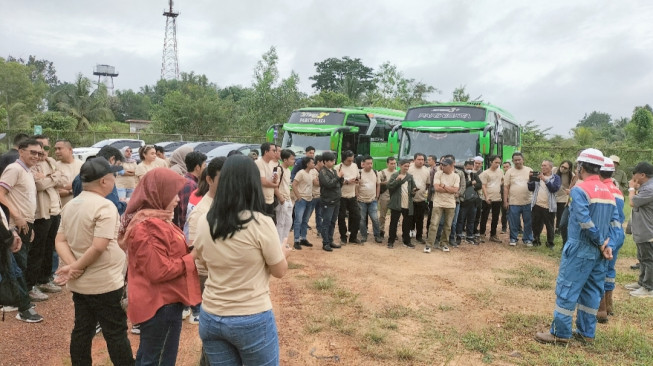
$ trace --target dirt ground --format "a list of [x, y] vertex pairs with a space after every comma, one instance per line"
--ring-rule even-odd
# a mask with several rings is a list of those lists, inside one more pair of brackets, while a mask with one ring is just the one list
[[[324, 252], [312, 229], [308, 239], [316, 246], [293, 252], [289, 258], [290, 268], [285, 278], [271, 280], [271, 294], [279, 332], [281, 364], [286, 365], [384, 365], [405, 364], [438, 365], [513, 364], [523, 363], [522, 354], [533, 353], [532, 333], [547, 328], [555, 302], [554, 287], [558, 259], [540, 249], [535, 253], [521, 245], [509, 248], [507, 234], [499, 234], [505, 243], [483, 243], [478, 246], [463, 244], [447, 253], [435, 251], [429, 254], [422, 253], [423, 245], [411, 250], [397, 242], [392, 250], [386, 248], [386, 244], [366, 243], [362, 245], [349, 244], [330, 253]], [[46, 320], [40, 324], [28, 324], [17, 321], [14, 313], [7, 313], [5, 322], [0, 322], [0, 365], [69, 365], [68, 348], [73, 321], [72, 295], [65, 290], [37, 306], [37, 310]], [[197, 333], [197, 326], [184, 322], [177, 365], [197, 365], [201, 343]], [[96, 336], [93, 345], [94, 365], [110, 365], [103, 337]], [[138, 346], [138, 336], [129, 334], [134, 354]], [[496, 330], [503, 330], [507, 343], [496, 337]], [[628, 296], [622, 289], [614, 292], [617, 299]], [[632, 263], [619, 263], [620, 270]]]

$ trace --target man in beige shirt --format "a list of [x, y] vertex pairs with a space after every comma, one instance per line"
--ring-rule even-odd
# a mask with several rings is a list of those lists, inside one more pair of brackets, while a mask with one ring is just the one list
[[484, 198], [482, 215], [480, 223], [480, 235], [485, 237], [487, 223], [490, 212], [492, 213], [491, 222], [490, 241], [500, 243], [501, 241], [497, 235], [497, 230], [499, 215], [502, 203], [501, 189], [503, 182], [503, 172], [500, 168], [501, 164], [501, 157], [497, 155], [490, 157], [490, 168], [481, 173], [479, 177], [482, 183], [482, 189]]
[[307, 240], [308, 222], [312, 213], [313, 203], [313, 187], [316, 182], [319, 186], [318, 178], [311, 175], [311, 171], [315, 170], [315, 165], [313, 157], [309, 156], [304, 156], [299, 163], [293, 165], [303, 167], [295, 175], [292, 184], [292, 192], [295, 199], [294, 214], [295, 219], [293, 224], [294, 238], [294, 250], [301, 250], [303, 246], [312, 247], [313, 245]]
[[[13, 254], [16, 262], [26, 279], [36, 279], [41, 269], [30, 265], [29, 257], [34, 237], [34, 224], [37, 205], [37, 193], [35, 181], [30, 169], [38, 163], [40, 158], [43, 154], [41, 143], [31, 138], [18, 143], [19, 159], [8, 165], [0, 177], [0, 202], [7, 207], [10, 213], [9, 224], [11, 229], [17, 230], [22, 242], [21, 249]], [[32, 301], [45, 301], [48, 297], [32, 284], [23, 289], [29, 291]]]
[[[437, 245], [436, 240], [438, 228], [439, 224], [444, 225], [440, 243], [436, 248], [446, 252], [450, 251], [447, 244], [449, 238], [456, 207], [456, 194], [458, 193], [461, 182], [460, 177], [454, 170], [454, 163], [450, 158], [444, 158], [440, 165], [441, 169], [435, 173], [432, 183], [435, 191], [433, 201], [433, 210], [431, 218], [432, 225], [429, 229], [429, 238], [434, 241], [434, 245]], [[424, 250], [425, 253], [430, 253], [431, 249], [428, 243]], [[440, 223], [441, 216], [444, 216], [444, 222]]]
[[260, 171], [262, 189], [265, 201], [265, 213], [273, 218], [273, 220], [276, 224], [275, 197], [275, 189], [277, 189], [279, 184], [279, 174], [273, 171], [272, 162], [276, 163], [276, 146], [267, 142], [261, 145], [261, 156], [254, 162]]
[[38, 269], [31, 275], [37, 277], [27, 277], [27, 285], [35, 286], [43, 292], [57, 293], [62, 290], [49, 279], [52, 274], [55, 239], [60, 222], [61, 202], [57, 189], [63, 187], [68, 181], [67, 177], [63, 176], [61, 171], [56, 170], [56, 161], [49, 157], [50, 146], [48, 137], [40, 135], [35, 137], [42, 145], [44, 153], [36, 165], [31, 167], [31, 171], [34, 177], [37, 190], [37, 207], [34, 224], [34, 238], [32, 247], [28, 255], [28, 268], [33, 266]]
[[64, 185], [58, 188], [58, 192], [60, 196], [62, 207], [73, 198], [73, 194], [72, 183], [75, 177], [78, 175], [83, 162], [73, 157], [73, 147], [70, 141], [66, 140], [58, 140], [55, 144], [55, 154], [57, 170], [62, 172], [62, 173], [67, 179]]
[[416, 241], [422, 244], [426, 244], [426, 242], [423, 238], [424, 224], [424, 217], [428, 210], [427, 196], [430, 184], [430, 169], [425, 165], [426, 155], [422, 153], [416, 153], [414, 156], [414, 163], [409, 169], [408, 173], [412, 175], [416, 186], [418, 189], [413, 198], [413, 221], [415, 229], [415, 235]]
[[130, 344], [127, 334], [127, 316], [121, 305], [121, 300], [124, 293], [124, 274], [126, 254], [117, 244], [119, 216], [116, 206], [105, 197], [113, 191], [115, 184], [114, 170], [104, 157], [97, 157], [84, 163], [80, 171], [83, 191], [66, 205], [61, 214], [61, 224], [55, 241], [57, 252], [65, 265], [57, 271], [58, 276], [56, 281], [59, 285], [66, 283], [73, 296], [75, 319], [70, 341], [70, 354], [73, 365], [92, 365], [91, 350], [92, 339], [98, 322], [103, 331], [111, 361], [115, 365], [133, 365], [134, 361]]
[[292, 202], [290, 190], [290, 168], [294, 166], [295, 159], [295, 155], [290, 149], [285, 149], [281, 151], [281, 157], [282, 161], [281, 165], [276, 167], [276, 170], [279, 177], [279, 184], [278, 189], [274, 192], [280, 204], [275, 208], [277, 221], [276, 224], [280, 242], [283, 243], [288, 236], [292, 225], [293, 202]]
[[510, 230], [510, 245], [514, 247], [517, 243], [519, 229], [523, 217], [524, 226], [522, 239], [525, 245], [532, 246], [533, 241], [531, 211], [531, 201], [532, 195], [528, 188], [528, 184], [532, 171], [530, 167], [524, 166], [524, 159], [522, 153], [516, 151], [512, 156], [512, 160], [514, 167], [508, 170], [504, 176], [504, 206], [508, 212], [508, 218]]
[[359, 229], [361, 217], [360, 210], [356, 197], [356, 188], [359, 182], [359, 170], [357, 166], [354, 162], [354, 152], [347, 150], [341, 153], [342, 164], [335, 167], [336, 171], [340, 171], [344, 173], [344, 181], [341, 190], [341, 195], [339, 212], [338, 217], [338, 226], [342, 244], [350, 243], [363, 244], [357, 237]]
[[389, 208], [390, 198], [390, 193], [387, 187], [388, 182], [390, 178], [396, 171], [397, 165], [397, 160], [393, 157], [388, 157], [386, 160], [386, 169], [380, 171], [379, 174], [380, 190], [381, 194], [380, 194], [378, 202], [379, 212], [379, 217], [380, 237], [383, 238], [385, 233], [385, 222], [387, 214]]
[[374, 238], [376, 243], [381, 243], [382, 239], [380, 235], [380, 231], [378, 215], [378, 200], [380, 193], [380, 180], [377, 172], [372, 169], [373, 163], [373, 158], [367, 154], [362, 161], [362, 169], [359, 174], [359, 184], [357, 187], [357, 198], [361, 213], [360, 230], [362, 243], [367, 241], [368, 234], [367, 225], [369, 216], [372, 222]]

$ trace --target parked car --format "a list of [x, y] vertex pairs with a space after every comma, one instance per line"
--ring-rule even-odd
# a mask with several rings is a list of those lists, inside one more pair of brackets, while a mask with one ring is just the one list
[[226, 157], [232, 150], [236, 150], [240, 152], [244, 155], [248, 155], [252, 150], [256, 150], [260, 155], [260, 144], [250, 144], [234, 143], [223, 145], [216, 148], [206, 153], [208, 160], [210, 160], [216, 157], [224, 156]]
[[188, 143], [182, 146], [189, 146], [193, 148], [193, 151], [196, 151], [201, 152], [205, 154], [217, 147], [224, 145], [231, 144], [231, 142], [208, 141], [204, 141], [206, 142], [194, 142]]
[[108, 145], [116, 148], [121, 149], [126, 146], [131, 147], [134, 152], [134, 158], [138, 160], [138, 154], [137, 152], [140, 147], [145, 146], [145, 142], [143, 140], [131, 139], [106, 139], [108, 140], [103, 140], [96, 143], [90, 147], [85, 147], [77, 148], [73, 149], [73, 154], [74, 158], [78, 159], [84, 162], [91, 157], [95, 157], [97, 153], [103, 147]]
[[189, 142], [183, 141], [169, 141], [165, 142], [161, 142], [154, 144], [157, 146], [163, 147], [164, 151], [164, 155], [169, 158], [176, 149], [188, 143]]

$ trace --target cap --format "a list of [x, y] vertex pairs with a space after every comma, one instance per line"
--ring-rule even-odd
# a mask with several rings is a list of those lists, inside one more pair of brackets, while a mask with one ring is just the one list
[[600, 171], [613, 172], [615, 171], [615, 167], [614, 163], [612, 159], [606, 157], [605, 159], [604, 157], [604, 164], [601, 168]]
[[250, 158], [255, 159], [258, 157], [258, 153], [254, 151], [251, 151], [248, 155]]
[[610, 159], [615, 163], [620, 164], [620, 159], [619, 157], [615, 155], [612, 155], [608, 158]]
[[453, 161], [451, 159], [447, 158], [443, 160], [442, 160], [440, 164], [443, 165], [453, 165]]
[[576, 162], [584, 162], [595, 165], [599, 166], [603, 166], [604, 162], [604, 157], [601, 151], [597, 149], [589, 148], [582, 151], [578, 157]]
[[112, 174], [123, 169], [119, 166], [114, 166], [110, 165], [106, 159], [102, 157], [96, 157], [86, 161], [80, 169], [80, 177], [82, 181], [86, 183], [95, 181], [103, 177], [108, 174]]
[[648, 176], [649, 176], [653, 175], [653, 165], [647, 162], [640, 162], [635, 166], [633, 170], [633, 174], [643, 173]]
[[472, 159], [476, 162], [483, 162], [483, 158], [481, 156], [477, 156]]

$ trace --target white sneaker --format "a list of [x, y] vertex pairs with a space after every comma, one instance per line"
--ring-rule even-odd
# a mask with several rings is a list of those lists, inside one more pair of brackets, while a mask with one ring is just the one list
[[451, 250], [447, 247], [449, 246], [443, 245], [445, 246], [441, 246], [442, 251], [444, 252], [448, 252]]
[[35, 286], [33, 286], [29, 293], [28, 293], [31, 299], [31, 301], [35, 302], [44, 301], [49, 299], [49, 297], [42, 292]]
[[648, 290], [644, 287], [640, 287], [639, 289], [634, 291], [630, 292], [630, 295], [636, 297], [640, 297], [644, 298], [653, 297], [653, 290]]
[[625, 288], [625, 289], [633, 291], [637, 290], [642, 287], [638, 284], [640, 283], [634, 282], [636, 283], [630, 283], [624, 286]]
[[414, 230], [410, 230], [409, 235], [410, 238], [414, 238], [416, 235], [416, 231]]
[[428, 246], [427, 245], [424, 249], [424, 253], [429, 253], [431, 252], [431, 248]]
[[0, 311], [3, 312], [13, 312], [18, 311], [18, 307], [11, 306], [7, 305], [3, 306], [2, 306]]
[[189, 317], [192, 313], [190, 307], [185, 307], [182, 313], [182, 319], [185, 319]]
[[199, 324], [199, 314], [196, 316], [195, 316], [191, 314], [188, 319], [188, 322], [191, 324]]
[[512, 240], [511, 240], [509, 244], [511, 246], [516, 246], [517, 244], [517, 242]]

